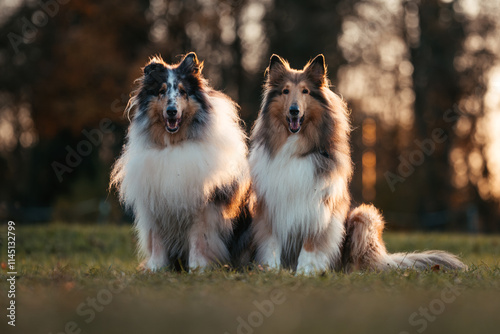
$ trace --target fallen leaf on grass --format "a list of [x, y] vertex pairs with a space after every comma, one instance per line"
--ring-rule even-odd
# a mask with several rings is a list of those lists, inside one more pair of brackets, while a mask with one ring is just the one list
[[66, 291], [70, 291], [75, 287], [75, 283], [71, 281], [67, 282], [65, 282], [63, 286]]
[[434, 273], [435, 272], [439, 272], [440, 270], [440, 265], [438, 264], [434, 265], [431, 267], [431, 269]]

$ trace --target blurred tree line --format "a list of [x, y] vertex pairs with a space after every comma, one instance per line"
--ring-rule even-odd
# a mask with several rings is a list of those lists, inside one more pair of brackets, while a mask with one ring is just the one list
[[260, 0], [157, 0], [128, 2], [110, 1], [21, 1], [0, 4], [0, 219], [121, 222], [126, 218], [113, 192], [108, 193], [109, 170], [123, 144], [128, 121], [123, 116], [123, 111], [142, 67], [151, 55], [161, 54], [167, 62], [176, 62], [183, 53], [194, 50], [205, 63], [204, 73], [214, 87], [224, 91], [240, 104], [242, 117], [249, 131], [258, 112], [264, 70], [270, 55], [276, 53], [289, 60], [293, 68], [301, 67], [316, 54], [325, 53], [334, 90], [344, 97], [352, 110], [354, 176], [351, 188], [356, 202], [371, 201], [383, 210], [392, 228], [411, 229], [416, 228], [498, 232], [500, 217], [500, 140], [494, 127], [499, 111], [500, 46], [499, 3], [483, 0], [312, 0], [308, 1]]

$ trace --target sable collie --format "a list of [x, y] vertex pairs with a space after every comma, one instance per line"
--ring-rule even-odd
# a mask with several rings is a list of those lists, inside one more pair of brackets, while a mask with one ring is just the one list
[[246, 205], [249, 192], [250, 177], [247, 159], [246, 137], [239, 121], [237, 106], [229, 97], [209, 87], [201, 72], [204, 63], [199, 62], [195, 53], [188, 53], [179, 64], [168, 65], [159, 57], [152, 58], [145, 67], [137, 89], [129, 101], [127, 112], [134, 111], [123, 152], [113, 167], [110, 185], [118, 188], [121, 201], [134, 211], [139, 253], [144, 259], [143, 266], [153, 271], [167, 266], [204, 269], [214, 264], [227, 263], [232, 257], [236, 259], [243, 246], [237, 243], [237, 237], [247, 229], [249, 223]]
[[[387, 254], [381, 235], [384, 224], [379, 212], [373, 206], [362, 206], [350, 212], [351, 200], [348, 188], [352, 173], [349, 138], [350, 127], [346, 105], [343, 100], [329, 89], [324, 56], [318, 55], [301, 70], [292, 69], [287, 62], [274, 54], [267, 69], [262, 105], [251, 135], [251, 146], [249, 160], [256, 202], [252, 228], [256, 250], [256, 259], [258, 263], [274, 268], [282, 267], [294, 269], [299, 273], [309, 274], [330, 269], [339, 269], [343, 266], [348, 269], [381, 269], [391, 267], [425, 267], [432, 263], [442, 264], [451, 268], [465, 268], [463, 264], [453, 255], [443, 252], [436, 252], [413, 254]], [[348, 235], [346, 239], [346, 224], [348, 228]]]

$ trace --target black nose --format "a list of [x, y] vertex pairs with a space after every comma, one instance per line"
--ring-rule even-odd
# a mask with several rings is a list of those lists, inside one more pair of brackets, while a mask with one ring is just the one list
[[291, 116], [298, 116], [299, 114], [299, 109], [298, 105], [294, 103], [294, 104], [291, 105], [289, 111]]
[[177, 110], [175, 106], [168, 106], [167, 109], [167, 114], [169, 117], [173, 117], [176, 116], [177, 112]]

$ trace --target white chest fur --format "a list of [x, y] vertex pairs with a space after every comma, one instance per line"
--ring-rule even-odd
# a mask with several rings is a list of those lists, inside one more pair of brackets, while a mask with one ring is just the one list
[[163, 207], [177, 208], [181, 210], [190, 207], [198, 207], [202, 202], [205, 195], [210, 189], [210, 175], [221, 167], [216, 159], [210, 159], [210, 149], [198, 144], [190, 144], [172, 148], [165, 148], [161, 150], [153, 149], [144, 150], [130, 155], [130, 159], [125, 167], [125, 177], [121, 186], [126, 188], [127, 197], [135, 197], [135, 194], [141, 194], [140, 199], [145, 200], [153, 212], [158, 212], [158, 208]]
[[286, 240], [290, 234], [300, 234], [309, 235], [317, 233], [326, 227], [331, 219], [331, 211], [324, 203], [325, 196], [331, 193], [333, 185], [328, 181], [315, 176], [315, 166], [311, 156], [299, 157], [295, 156], [295, 149], [298, 136], [290, 136], [286, 143], [274, 157], [270, 157], [264, 147], [260, 146], [253, 149], [249, 159], [252, 176], [257, 196], [264, 199], [272, 225], [273, 233], [281, 240]]
[[[246, 146], [242, 140], [228, 141], [223, 135], [212, 135], [205, 141], [187, 141], [180, 144], [159, 149], [149, 147], [138, 137], [132, 138], [123, 158], [123, 166], [120, 192], [124, 201], [129, 205], [133, 206], [137, 204], [148, 207], [153, 213], [162, 215], [162, 213], [179, 214], [196, 211], [205, 203], [216, 187], [231, 182], [235, 179], [240, 180], [248, 176], [248, 166], [246, 160]], [[130, 136], [135, 136], [133, 131]]]

